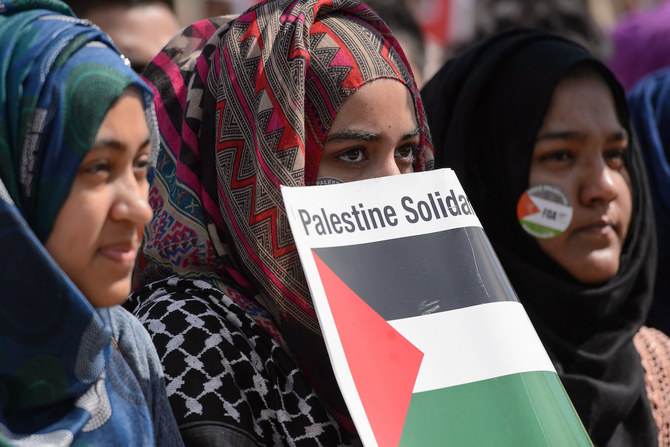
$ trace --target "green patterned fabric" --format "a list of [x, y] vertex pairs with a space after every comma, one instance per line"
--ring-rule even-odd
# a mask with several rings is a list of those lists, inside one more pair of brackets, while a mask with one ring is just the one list
[[[121, 63], [121, 57], [113, 48], [111, 41], [97, 28], [86, 25], [71, 16], [68, 8], [59, 1], [0, 1], [1, 22], [0, 29], [0, 98], [2, 105], [0, 112], [0, 176], [14, 202], [42, 242], [47, 239], [59, 210], [69, 193], [72, 181], [82, 159], [91, 147], [98, 128], [111, 106], [127, 87], [133, 85], [150, 97], [151, 93], [130, 68]], [[56, 12], [69, 14], [55, 16]]]

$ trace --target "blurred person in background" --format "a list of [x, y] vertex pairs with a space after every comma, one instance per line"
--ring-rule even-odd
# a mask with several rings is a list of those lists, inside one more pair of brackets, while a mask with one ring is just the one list
[[587, 2], [583, 0], [550, 0], [546, 1], [526, 0], [478, 0], [475, 14], [472, 34], [468, 39], [454, 42], [448, 47], [447, 52], [449, 57], [454, 57], [481, 41], [493, 35], [512, 28], [524, 28], [541, 29], [555, 33], [580, 44], [586, 48], [596, 57], [603, 60], [609, 55], [611, 45], [606, 35], [591, 16]]
[[609, 66], [627, 91], [631, 89], [640, 79], [656, 70], [666, 67], [670, 67], [670, 1], [666, 1], [649, 9], [637, 9], [629, 12], [621, 17], [610, 33], [613, 44], [613, 52], [608, 61]]
[[420, 89], [423, 84], [426, 59], [424, 37], [421, 29], [413, 14], [409, 9], [404, 0], [367, 0], [363, 2], [376, 12], [389, 27], [400, 44], [404, 51], [410, 64], [416, 82]]
[[77, 17], [89, 19], [98, 26], [111, 37], [121, 53], [129, 59], [132, 67], [137, 73], [141, 73], [149, 62], [180, 29], [179, 22], [175, 13], [173, 0], [66, 0]]
[[670, 333], [670, 67], [655, 72], [645, 77], [637, 83], [627, 95], [632, 120], [647, 170], [654, 209], [659, 251], [653, 303], [646, 323], [666, 333]]

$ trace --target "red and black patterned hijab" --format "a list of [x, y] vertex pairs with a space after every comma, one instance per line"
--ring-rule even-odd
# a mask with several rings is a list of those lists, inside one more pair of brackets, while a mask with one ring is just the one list
[[279, 185], [299, 186], [314, 184], [324, 140], [337, 113], [347, 98], [364, 84], [382, 78], [394, 79], [408, 87], [414, 100], [417, 124], [423, 129], [414, 169], [420, 171], [432, 167], [432, 152], [421, 101], [406, 59], [389, 29], [373, 11], [356, 0], [278, 0], [259, 3], [240, 17], [211, 19], [194, 24], [175, 37], [148, 67], [144, 74], [155, 87], [157, 111], [162, 140], [157, 169], [149, 197], [155, 214], [145, 237], [141, 285], [168, 274], [205, 279], [222, 287], [233, 287], [254, 298], [271, 313], [283, 337], [304, 368], [318, 382], [331, 373], [312, 302], [287, 219]]

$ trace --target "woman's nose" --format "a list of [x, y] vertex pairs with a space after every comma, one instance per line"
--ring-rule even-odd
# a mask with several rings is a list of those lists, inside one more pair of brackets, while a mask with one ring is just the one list
[[380, 158], [376, 164], [376, 168], [371, 178], [383, 177], [384, 176], [398, 175], [402, 173], [397, 163], [395, 156], [394, 151], [391, 151], [391, 155], [389, 156], [380, 157]]
[[126, 177], [122, 182], [119, 178], [120, 185], [118, 185], [117, 196], [112, 208], [111, 213], [112, 219], [120, 221], [128, 221], [141, 228], [149, 222], [153, 214], [152, 210], [148, 202], [148, 185], [146, 179], [138, 180], [133, 174], [131, 178]]
[[606, 161], [600, 156], [598, 160], [591, 162], [589, 166], [583, 169], [582, 178], [582, 185], [580, 193], [580, 199], [584, 205], [588, 205], [601, 202], [604, 203], [609, 203], [617, 197], [617, 193], [616, 184], [614, 180], [615, 171], [607, 165]]

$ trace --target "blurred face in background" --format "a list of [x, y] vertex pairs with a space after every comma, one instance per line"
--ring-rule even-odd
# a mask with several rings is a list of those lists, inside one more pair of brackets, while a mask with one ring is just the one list
[[110, 36], [119, 49], [131, 62], [132, 68], [140, 74], [149, 62], [180, 29], [178, 21], [175, 15], [166, 5], [157, 2], [130, 7], [118, 6], [110, 6], [92, 10], [87, 14], [87, 18], [97, 25]]

